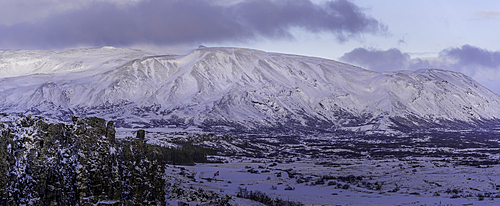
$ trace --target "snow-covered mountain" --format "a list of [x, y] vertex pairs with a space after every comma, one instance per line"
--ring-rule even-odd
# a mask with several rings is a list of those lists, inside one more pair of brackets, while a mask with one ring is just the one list
[[248, 49], [232, 48], [211, 48], [201, 47], [186, 55], [156, 55], [137, 50], [106, 47], [98, 49], [77, 49], [60, 52], [50, 51], [0, 51], [0, 112], [39, 115], [69, 121], [72, 116], [96, 116], [115, 121], [118, 127], [182, 127], [195, 126], [210, 131], [230, 130], [235, 132], [262, 131], [288, 132], [299, 130], [307, 131], [406, 130], [428, 128], [460, 129], [485, 127], [497, 123], [500, 116], [500, 97], [463, 74], [435, 69], [386, 73], [375, 72], [332, 60], [310, 57], [272, 53]]

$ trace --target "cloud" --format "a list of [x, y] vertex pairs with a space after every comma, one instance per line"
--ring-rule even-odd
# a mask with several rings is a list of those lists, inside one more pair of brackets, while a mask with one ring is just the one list
[[73, 10], [89, 6], [92, 2], [105, 2], [114, 4], [120, 7], [132, 6], [144, 0], [73, 0], [67, 1], [69, 0], [5, 0], [0, 2], [0, 25], [11, 25], [28, 22], [35, 23], [39, 20], [55, 14], [56, 15], [69, 10]]
[[376, 71], [390, 71], [401, 70], [406, 69], [408, 62], [410, 58], [410, 55], [403, 53], [399, 50], [394, 48], [385, 51], [373, 49], [357, 48], [350, 52], [343, 55], [340, 60], [351, 63]]
[[500, 19], [500, 12], [492, 11], [479, 11], [474, 13], [474, 18], [470, 19], [473, 20], [493, 20]]
[[490, 68], [496, 68], [500, 66], [500, 52], [491, 51], [483, 49], [469, 45], [464, 45], [459, 48], [454, 48], [446, 49], [440, 52], [440, 56], [457, 60], [459, 65], [466, 66], [480, 66]]
[[398, 49], [393, 48], [388, 50], [384, 50], [357, 48], [343, 55], [340, 60], [357, 65], [375, 71], [388, 71], [407, 70], [430, 69], [430, 68], [454, 71], [463, 73], [471, 77], [475, 80], [495, 93], [500, 94], [500, 51], [492, 51], [469, 45], [464, 45], [460, 47], [444, 49], [435, 58], [411, 58], [409, 54], [402, 52]]
[[307, 0], [260, 0], [226, 1], [192, 0], [188, 1], [180, 0], [150, 0], [136, 1], [132, 4], [119, 5], [114, 1], [92, 1], [76, 9], [72, 7], [34, 22], [27, 21], [10, 25], [0, 25], [0, 48], [48, 49], [73, 47], [81, 45], [96, 46], [110, 45], [115, 46], [130, 46], [136, 44], [170, 45], [183, 44], [198, 44], [212, 42], [239, 41], [246, 41], [261, 37], [274, 39], [287, 38], [294, 38], [291, 29], [300, 28], [312, 33], [327, 32], [340, 41], [345, 41], [363, 34], [381, 34], [386, 32], [387, 27], [375, 19], [366, 15], [360, 7], [346, 0], [325, 1], [317, 4]]

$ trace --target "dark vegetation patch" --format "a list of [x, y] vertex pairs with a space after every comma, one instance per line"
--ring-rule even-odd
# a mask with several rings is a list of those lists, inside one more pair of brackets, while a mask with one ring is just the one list
[[[318, 158], [335, 156], [345, 158], [357, 158], [366, 157], [376, 159], [414, 157], [434, 157], [443, 158], [447, 157], [466, 158], [471, 157], [485, 160], [492, 154], [500, 154], [500, 133], [481, 131], [477, 132], [463, 131], [451, 131], [449, 132], [437, 131], [413, 133], [403, 135], [384, 135], [378, 134], [364, 135], [353, 133], [342, 136], [337, 136], [325, 134], [320, 135], [299, 137], [291, 136], [280, 136], [274, 137], [254, 135], [244, 136], [240, 136], [234, 141], [227, 142], [236, 146], [247, 152], [246, 156], [260, 157], [287, 158], [295, 156], [309, 155]], [[215, 148], [221, 153], [231, 153], [223, 148]], [[484, 163], [486, 165], [499, 164], [498, 160]], [[464, 163], [463, 165], [477, 166], [478, 163]]]
[[[244, 188], [238, 187], [238, 191], [236, 196], [240, 198], [248, 199], [259, 202], [265, 205], [270, 206], [301, 206], [305, 205], [299, 202], [296, 202], [275, 197], [271, 197], [264, 193], [265, 192], [247, 190], [247, 188]], [[291, 186], [288, 190], [292, 190], [295, 188], [291, 189]], [[287, 190], [288, 189], [286, 187], [285, 190]]]

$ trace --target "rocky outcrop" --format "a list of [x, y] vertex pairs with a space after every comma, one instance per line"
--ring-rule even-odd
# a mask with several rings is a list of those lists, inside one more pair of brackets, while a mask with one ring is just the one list
[[82, 205], [102, 203], [120, 205], [135, 205], [139, 204], [148, 205], [165, 205], [165, 183], [164, 179], [165, 165], [169, 159], [170, 149], [147, 144], [144, 141], [144, 131], [138, 132], [137, 138], [130, 138], [116, 142], [115, 137], [114, 123], [98, 118], [73, 118], [73, 124], [54, 123], [40, 117], [0, 115], [0, 205]]

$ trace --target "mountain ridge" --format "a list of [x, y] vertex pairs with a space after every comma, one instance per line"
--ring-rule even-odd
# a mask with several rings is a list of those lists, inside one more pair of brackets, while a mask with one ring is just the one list
[[[185, 55], [156, 55], [136, 50], [111, 48], [71, 50], [70, 63], [60, 65], [23, 67], [24, 71], [19, 75], [0, 78], [0, 92], [5, 95], [0, 99], [0, 112], [40, 115], [67, 121], [73, 116], [94, 116], [115, 120], [118, 127], [199, 127], [206, 131], [237, 132], [273, 131], [282, 132], [295, 130], [331, 132], [342, 131], [406, 131], [429, 128], [479, 128], [486, 124], [498, 122], [500, 115], [500, 97], [461, 73], [434, 69], [380, 73], [332, 60], [304, 56], [273, 53], [249, 49], [233, 48], [213, 48], [201, 47]], [[16, 51], [30, 62], [45, 61], [29, 55], [29, 51]], [[5, 50], [0, 63], [0, 73], [13, 69], [12, 64], [4, 64]], [[12, 61], [16, 61], [15, 55], [10, 54]], [[44, 65], [42, 62], [31, 65]], [[81, 66], [73, 62], [81, 62]]]

